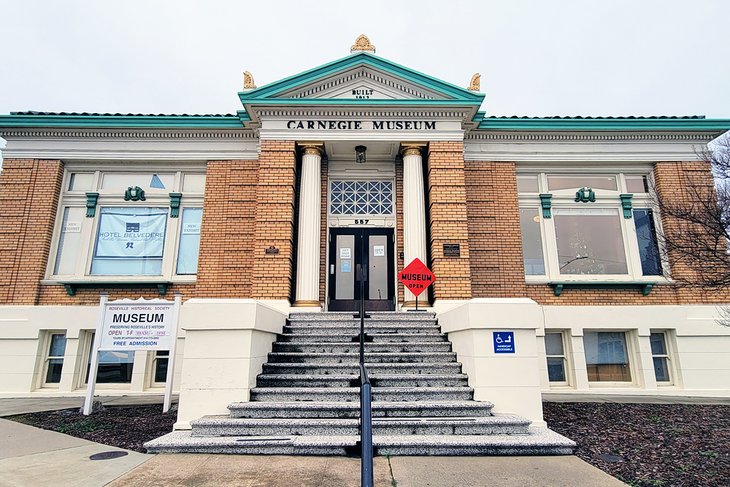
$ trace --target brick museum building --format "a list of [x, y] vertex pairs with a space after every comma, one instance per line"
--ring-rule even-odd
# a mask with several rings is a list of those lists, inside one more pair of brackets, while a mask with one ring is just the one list
[[[425, 440], [437, 434], [484, 448], [507, 436], [495, 430], [495, 417], [509, 424], [507, 434], [542, 435], [557, 445], [564, 439], [544, 428], [542, 398], [580, 396], [730, 397], [730, 331], [716, 322], [730, 295], [677, 286], [677, 279], [693, 272], [665, 253], [660, 236], [678, 226], [658, 209], [655, 199], [690, 201], [687, 178], [713, 183], [709, 165], [696, 154], [730, 128], [730, 121], [691, 117], [491, 117], [477, 75], [463, 88], [376, 56], [368, 39], [361, 35], [348, 56], [257, 88], [248, 72], [233, 114], [197, 115], [19, 112], [0, 115], [0, 136], [6, 140], [0, 177], [0, 397], [84, 396], [102, 292], [112, 300], [182, 296], [172, 388], [180, 395], [176, 430], [168, 441], [194, 449], [201, 436], [221, 450], [249, 452], [241, 439], [279, 435], [277, 452], [322, 452], [306, 441], [314, 418], [344, 427], [357, 421], [357, 333], [355, 315], [362, 298], [370, 316], [365, 360], [374, 386], [376, 444], [405, 454], [418, 443], [421, 452], [445, 453]], [[102, 395], [161, 394], [170, 357], [166, 350], [101, 352], [95, 392]], [[433, 271], [436, 280], [418, 299], [398, 281], [398, 273], [417, 257]], [[389, 416], [413, 429], [377, 439]], [[449, 430], [418, 436], [424, 416]], [[349, 445], [345, 429], [327, 445]], [[255, 419], [270, 426], [258, 431], [246, 422]], [[510, 337], [510, 349], [497, 349], [502, 337]]]

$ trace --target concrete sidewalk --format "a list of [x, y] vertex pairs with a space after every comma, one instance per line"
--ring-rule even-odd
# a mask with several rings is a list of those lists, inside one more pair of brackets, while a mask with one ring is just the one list
[[[67, 397], [39, 396], [19, 398], [8, 398], [0, 397], [0, 417], [28, 413], [59, 410], [80, 407], [84, 404], [84, 396]], [[162, 405], [163, 401], [163, 394], [144, 394], [146, 395], [125, 396], [95, 396], [93, 401], [101, 401], [103, 405], [120, 406], [128, 406], [158, 404]], [[173, 403], [177, 403], [177, 395], [173, 395]]]
[[[9, 421], [0, 418], [0, 487], [27, 486], [123, 487], [152, 486], [205, 486], [288, 487], [292, 486], [315, 487], [359, 486], [360, 460], [356, 458], [331, 457], [259, 456], [197, 454], [149, 455], [128, 451]], [[423, 487], [518, 486], [605, 487], [625, 485], [614, 478], [574, 456], [547, 457], [375, 457], [375, 485], [385, 487]], [[80, 406], [84, 398], [35, 398], [31, 399], [0, 399], [0, 415], [15, 414]], [[160, 403], [161, 396], [107, 398], [106, 404], [123, 405]], [[90, 460], [91, 455], [111, 451], [127, 452], [124, 457], [102, 460]]]
[[[4, 487], [36, 487], [55, 486], [94, 487], [103, 486], [154, 456], [124, 450], [6, 420], [0, 418], [0, 484]], [[121, 451], [127, 454], [118, 458], [103, 460], [90, 460], [91, 455], [110, 451]]]

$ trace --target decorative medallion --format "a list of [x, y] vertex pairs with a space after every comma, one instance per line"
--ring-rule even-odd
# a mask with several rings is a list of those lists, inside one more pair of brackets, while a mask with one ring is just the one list
[[478, 73], [476, 73], [472, 76], [468, 90], [473, 91], [480, 91], [480, 79], [481, 75]]
[[144, 190], [138, 186], [133, 186], [135, 187], [129, 186], [125, 192], [124, 197], [124, 201], [145, 201], [146, 199]]
[[257, 87], [255, 84], [252, 74], [248, 71], [244, 71], [243, 76], [244, 77], [243, 88], [245, 90], [252, 89], [256, 89]]
[[583, 203], [592, 202], [596, 202], [596, 197], [595, 193], [591, 188], [587, 187], [583, 187], [576, 192], [575, 197], [575, 202], [585, 202]]
[[364, 51], [375, 53], [375, 46], [372, 45], [368, 37], [362, 34], [356, 38], [355, 44], [351, 46], [351, 53], [359, 52]]

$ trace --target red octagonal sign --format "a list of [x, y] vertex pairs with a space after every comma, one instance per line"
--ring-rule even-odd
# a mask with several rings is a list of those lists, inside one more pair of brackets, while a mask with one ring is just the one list
[[420, 259], [416, 258], [404, 269], [399, 273], [398, 278], [415, 296], [419, 296], [424, 290], [436, 280], [434, 275], [429, 269]]

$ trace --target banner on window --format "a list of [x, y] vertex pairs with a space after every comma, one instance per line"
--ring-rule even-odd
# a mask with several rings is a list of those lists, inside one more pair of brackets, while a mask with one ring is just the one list
[[101, 213], [98, 232], [95, 257], [116, 258], [161, 258], [163, 254], [167, 212], [156, 209], [147, 213], [143, 210], [134, 212], [122, 208]]

